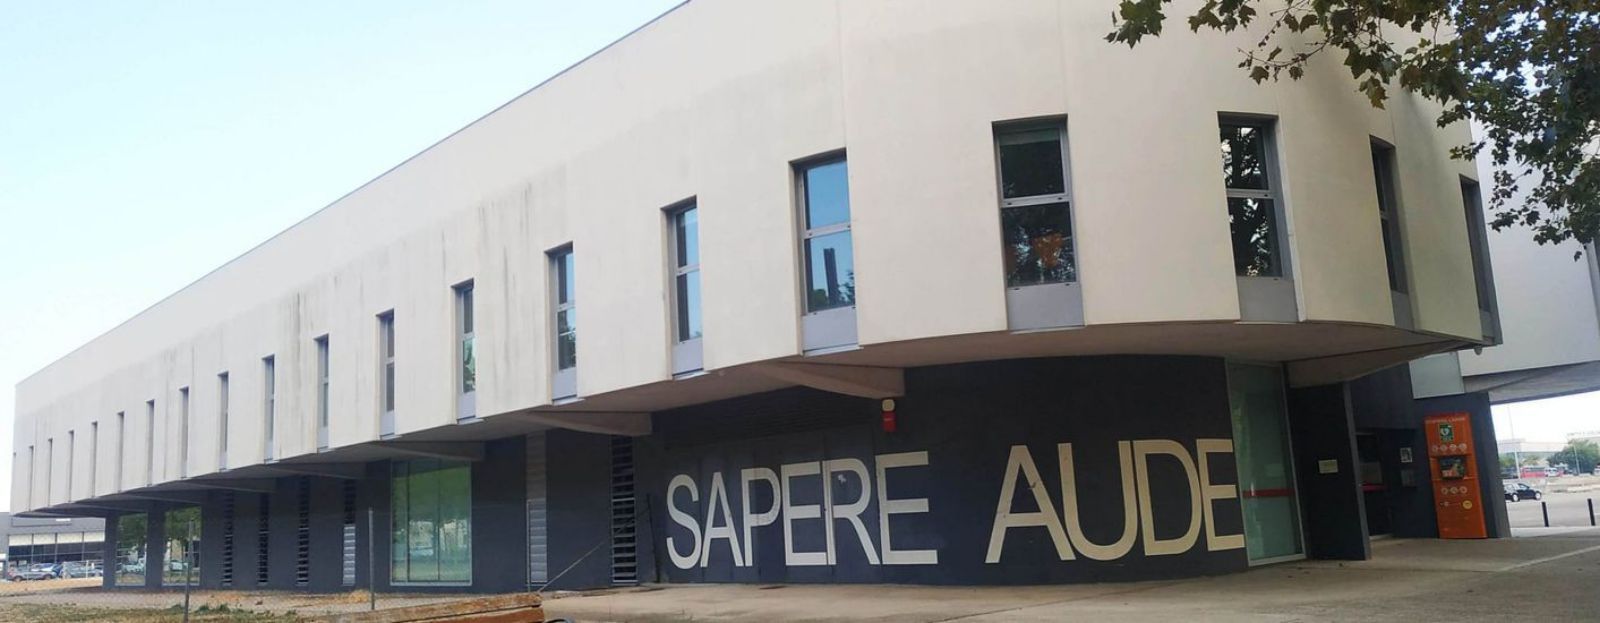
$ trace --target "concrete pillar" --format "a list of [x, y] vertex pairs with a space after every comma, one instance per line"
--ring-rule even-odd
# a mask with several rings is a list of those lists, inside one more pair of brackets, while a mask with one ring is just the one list
[[1339, 384], [1290, 389], [1288, 393], [1289, 417], [1306, 543], [1305, 547], [1308, 558], [1321, 559], [1364, 560], [1372, 557], [1354, 434], [1355, 430], [1348, 384]]

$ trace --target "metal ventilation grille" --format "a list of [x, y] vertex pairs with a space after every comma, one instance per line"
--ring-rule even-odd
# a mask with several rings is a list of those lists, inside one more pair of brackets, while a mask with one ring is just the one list
[[612, 585], [638, 585], [638, 553], [635, 521], [636, 506], [635, 483], [635, 472], [632, 439], [627, 437], [613, 437], [611, 441], [611, 519], [612, 551]]
[[357, 490], [355, 481], [347, 480], [343, 482], [343, 523], [342, 546], [342, 571], [341, 582], [342, 586], [354, 586], [356, 579], [356, 541]]
[[231, 588], [234, 583], [235, 543], [235, 495], [231, 492], [226, 492], [222, 495], [221, 504], [222, 515], [221, 520], [221, 562], [220, 585], [224, 588]]
[[526, 505], [528, 540], [528, 582], [531, 587], [542, 588], [549, 580], [548, 557], [548, 502], [546, 444], [546, 435], [541, 431], [527, 435], [527, 458]]
[[297, 493], [296, 568], [295, 587], [309, 587], [310, 539], [310, 491], [311, 485], [309, 477], [301, 477], [298, 482]]
[[257, 539], [256, 578], [258, 586], [266, 586], [269, 581], [269, 526], [271, 514], [270, 498], [268, 494], [261, 494], [260, 499]]

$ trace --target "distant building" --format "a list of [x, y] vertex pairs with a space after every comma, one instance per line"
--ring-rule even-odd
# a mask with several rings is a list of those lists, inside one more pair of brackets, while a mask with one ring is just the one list
[[1593, 443], [1600, 444], [1600, 431], [1581, 431], [1567, 434], [1567, 442], [1570, 443], [1581, 441], [1585, 441]]
[[14, 516], [9, 513], [0, 513], [0, 532], [4, 533], [7, 544], [5, 567], [9, 569], [16, 565], [78, 561], [101, 561], [105, 545], [104, 518], [34, 518]]
[[1567, 444], [1563, 442], [1549, 441], [1537, 441], [1518, 438], [1511, 438], [1498, 440], [1499, 449], [1502, 454], [1520, 453], [1525, 455], [1542, 454], [1546, 455], [1558, 452]]

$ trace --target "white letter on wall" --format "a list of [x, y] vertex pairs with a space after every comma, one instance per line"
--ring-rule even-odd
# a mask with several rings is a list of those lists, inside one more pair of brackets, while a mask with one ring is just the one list
[[[781, 497], [781, 491], [777, 475], [770, 468], [758, 468], [741, 469], [744, 543], [744, 566], [749, 567], [754, 565], [754, 554], [753, 527], [764, 526], [774, 523], [778, 516]], [[751, 483], [757, 480], [765, 481], [771, 486], [773, 493], [772, 504], [767, 510], [757, 514], [752, 513]]]
[[[743, 566], [744, 559], [732, 520], [732, 516], [721, 471], [714, 472], [708, 499], [700, 567], [708, 568], [713, 539], [724, 539], [728, 541], [733, 560], [735, 566]], [[717, 519], [720, 515], [723, 526], [717, 526]]]
[[1233, 485], [1211, 485], [1207, 454], [1216, 453], [1233, 453], [1232, 440], [1222, 439], [1197, 439], [1196, 444], [1198, 468], [1203, 504], [1207, 550], [1212, 551], [1239, 549], [1245, 547], [1243, 534], [1217, 535], [1213, 513], [1213, 503], [1217, 500], [1237, 498], [1237, 487]]
[[670, 557], [673, 564], [680, 569], [691, 569], [698, 563], [701, 553], [701, 531], [693, 516], [674, 505], [674, 491], [679, 488], [688, 488], [690, 502], [697, 502], [699, 498], [696, 483], [688, 475], [680, 474], [671, 479], [667, 489], [668, 507], [669, 515], [674, 522], [689, 530], [692, 535], [693, 550], [687, 555], [680, 555], [676, 549], [674, 537], [668, 536], [667, 543]]
[[[1194, 463], [1186, 448], [1176, 441], [1168, 440], [1134, 440], [1133, 445], [1136, 462], [1137, 483], [1143, 526], [1144, 555], [1148, 556], [1178, 554], [1190, 550], [1198, 540], [1202, 513], [1199, 481]], [[1177, 458], [1185, 471], [1189, 487], [1189, 496], [1191, 509], [1189, 526], [1183, 535], [1173, 539], [1158, 540], [1155, 535], [1155, 522], [1150, 494], [1148, 460], [1151, 454], [1165, 454]]]
[[[821, 467], [820, 463], [814, 462], [781, 465], [780, 469], [782, 484], [782, 509], [784, 533], [785, 561], [786, 566], [824, 566], [829, 564], [828, 551], [832, 550], [832, 533], [831, 526], [826, 529], [827, 550], [814, 552], [796, 552], [794, 547], [793, 532], [793, 525], [796, 520], [805, 519], [818, 519], [822, 517], [822, 506], [813, 504], [805, 505], [795, 505], [792, 500], [794, 487], [791, 481], [796, 477], [818, 475]], [[828, 483], [822, 482], [825, 503], [828, 496]]]
[[[1010, 451], [1001, 492], [995, 515], [986, 561], [990, 564], [999, 563], [1006, 533], [1009, 528], [1030, 527], [1045, 527], [1050, 535], [1060, 560], [1070, 560], [1075, 558], [1056, 514], [1050, 498], [1042, 485], [1040, 475], [1028, 449], [1022, 445], [1013, 445]], [[1019, 472], [1027, 481], [1023, 484], [1032, 494], [1039, 510], [1034, 512], [1014, 513], [1010, 511], [1015, 493], [1016, 482]]]
[[888, 497], [887, 469], [928, 465], [929, 460], [927, 451], [912, 452], [880, 455], [876, 457], [877, 494], [883, 565], [938, 565], [938, 550], [894, 550], [891, 541], [890, 515], [897, 514], [925, 513], [929, 511], [928, 498], [912, 498], [892, 500]]
[[[867, 508], [872, 498], [872, 482], [866, 467], [861, 460], [853, 458], [827, 460], [823, 464], [823, 474], [824, 486], [831, 490], [831, 475], [837, 473], [854, 473], [861, 486], [861, 493], [858, 499], [848, 504], [833, 503], [830, 492], [829, 525], [839, 519], [844, 519], [853, 526], [869, 564], [878, 565], [879, 561], [874, 544], [860, 516]], [[834, 550], [831, 546], [828, 552], [829, 564], [835, 564], [837, 559]]]
[[1075, 471], [1071, 443], [1058, 444], [1058, 454], [1063, 492], [1063, 505], [1062, 510], [1065, 527], [1075, 549], [1091, 559], [1105, 561], [1121, 558], [1129, 552], [1134, 544], [1138, 533], [1137, 501], [1134, 484], [1133, 463], [1129, 441], [1118, 442], [1118, 447], [1124, 517], [1124, 528], [1121, 538], [1108, 545], [1096, 545], [1087, 538], [1081, 526], [1078, 500], [1076, 492]]

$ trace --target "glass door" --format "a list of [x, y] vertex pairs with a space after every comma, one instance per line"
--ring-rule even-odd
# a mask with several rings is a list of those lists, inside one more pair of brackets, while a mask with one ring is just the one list
[[1303, 557], [1299, 512], [1287, 423], [1284, 381], [1279, 367], [1233, 363], [1228, 363], [1229, 396], [1247, 553], [1252, 565]]

